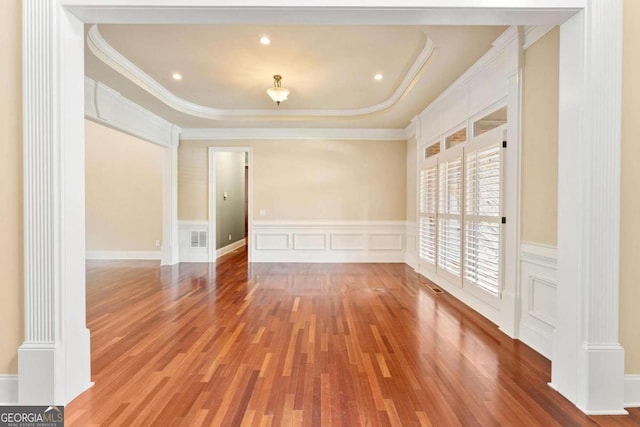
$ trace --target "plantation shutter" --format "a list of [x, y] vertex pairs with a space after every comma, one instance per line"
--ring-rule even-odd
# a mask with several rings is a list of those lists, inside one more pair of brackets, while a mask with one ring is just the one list
[[483, 135], [478, 143], [470, 146], [465, 155], [465, 202], [464, 277], [465, 285], [473, 285], [497, 296], [500, 292], [501, 262], [501, 250], [502, 144], [502, 138], [500, 133], [491, 131], [493, 138], [488, 138]]
[[420, 191], [419, 222], [419, 255], [421, 259], [435, 266], [436, 262], [436, 230], [437, 212], [436, 208], [437, 204], [437, 165], [434, 161], [432, 166], [422, 170], [420, 174]]

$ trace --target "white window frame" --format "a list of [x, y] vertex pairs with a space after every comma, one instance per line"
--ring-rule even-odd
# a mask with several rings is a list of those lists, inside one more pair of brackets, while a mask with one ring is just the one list
[[[430, 271], [429, 278], [446, 288], [450, 286], [454, 286], [466, 295], [481, 303], [492, 311], [488, 311], [479, 307], [473, 306], [486, 316], [495, 321], [502, 310], [504, 301], [503, 294], [506, 279], [505, 268], [507, 260], [506, 246], [507, 232], [502, 220], [507, 210], [505, 206], [509, 203], [520, 203], [510, 196], [505, 185], [507, 177], [507, 162], [514, 161], [505, 155], [505, 150], [501, 150], [501, 201], [499, 221], [500, 225], [500, 268], [499, 291], [497, 295], [483, 289], [464, 279], [465, 239], [466, 214], [465, 210], [466, 194], [465, 182], [466, 172], [466, 152], [475, 151], [484, 145], [484, 141], [492, 136], [493, 129], [478, 136], [473, 136], [474, 123], [491, 113], [505, 107], [509, 109], [507, 114], [508, 120], [506, 124], [498, 126], [502, 135], [502, 141], [506, 141], [508, 129], [513, 127], [509, 120], [513, 120], [513, 115], [507, 98], [502, 98], [467, 118], [464, 122], [459, 123], [421, 146], [422, 157], [419, 161], [418, 181], [423, 169], [437, 164], [437, 184], [438, 192], [440, 186], [439, 168], [442, 163], [462, 155], [462, 184], [461, 195], [462, 199], [460, 221], [460, 244], [461, 264], [460, 278], [438, 266], [439, 248], [439, 203], [440, 195], [436, 194], [436, 208], [438, 212], [436, 216], [436, 262], [434, 266], [418, 256], [420, 268], [425, 271]], [[461, 130], [466, 127], [467, 135], [466, 142], [447, 149], [446, 138]], [[441, 145], [439, 154], [426, 158], [426, 149], [439, 141]], [[418, 196], [422, 198], [420, 182], [418, 182]], [[420, 240], [420, 228], [418, 223], [417, 234], [418, 243]], [[421, 214], [418, 206], [418, 222]]]

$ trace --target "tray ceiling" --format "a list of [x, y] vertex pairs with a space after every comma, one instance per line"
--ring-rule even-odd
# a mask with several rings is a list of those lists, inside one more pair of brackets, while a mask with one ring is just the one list
[[[133, 101], [182, 127], [405, 127], [413, 116], [424, 108], [491, 47], [491, 43], [506, 29], [498, 26], [439, 26], [259, 25], [87, 25], [86, 75], [111, 87]], [[282, 85], [291, 91], [289, 99], [277, 107], [264, 91], [273, 84], [273, 74], [283, 75]], [[269, 46], [259, 43], [262, 36], [270, 38]], [[173, 73], [180, 73], [182, 80], [174, 80]], [[380, 80], [373, 79], [378, 72], [384, 77]]]

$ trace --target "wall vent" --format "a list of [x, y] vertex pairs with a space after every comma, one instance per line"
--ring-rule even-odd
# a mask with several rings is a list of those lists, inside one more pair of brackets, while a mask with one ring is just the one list
[[191, 231], [191, 248], [206, 248], [207, 246], [207, 232], [205, 231]]

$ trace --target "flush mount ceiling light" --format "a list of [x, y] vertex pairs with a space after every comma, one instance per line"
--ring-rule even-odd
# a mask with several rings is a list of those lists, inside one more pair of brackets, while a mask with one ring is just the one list
[[383, 79], [383, 75], [380, 73], [378, 73], [374, 75], [374, 79], [378, 81]]
[[269, 38], [266, 36], [262, 36], [260, 39], [260, 43], [263, 45], [269, 45], [271, 43]]
[[179, 73], [176, 72], [172, 74], [172, 78], [175, 80], [180, 80], [182, 79], [182, 75]]
[[290, 92], [289, 90], [281, 86], [281, 81], [282, 77], [279, 75], [274, 75], [274, 86], [266, 90], [267, 93], [275, 103], [279, 106], [281, 102], [287, 100]]

